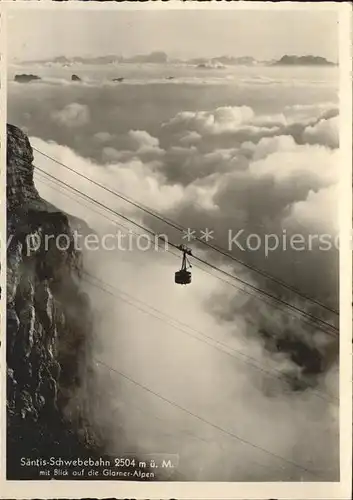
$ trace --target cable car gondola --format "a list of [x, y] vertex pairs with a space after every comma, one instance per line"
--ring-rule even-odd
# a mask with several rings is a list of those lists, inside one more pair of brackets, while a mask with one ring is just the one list
[[192, 254], [190, 249], [183, 245], [181, 245], [177, 248], [179, 249], [183, 252], [182, 263], [181, 269], [175, 273], [175, 283], [177, 284], [186, 285], [191, 283], [191, 272], [187, 269], [192, 267], [187, 257], [187, 255], [191, 256]]

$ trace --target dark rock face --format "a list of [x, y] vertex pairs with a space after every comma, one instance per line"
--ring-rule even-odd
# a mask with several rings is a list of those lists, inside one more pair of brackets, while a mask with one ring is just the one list
[[73, 76], [72, 74], [71, 80], [74, 81], [81, 81], [81, 78], [74, 74]]
[[[7, 285], [7, 478], [20, 479], [35, 477], [36, 472], [29, 467], [20, 467], [20, 457], [81, 456], [98, 452], [98, 440], [88, 420], [89, 410], [88, 395], [92, 352], [90, 347], [93, 331], [93, 318], [88, 297], [80, 289], [81, 256], [74, 246], [69, 217], [41, 199], [33, 183], [33, 153], [28, 139], [24, 133], [16, 127], [7, 125], [7, 216], [8, 220]], [[62, 234], [70, 243], [68, 250], [61, 250], [54, 240]]]
[[28, 74], [30, 75], [24, 74], [20, 74], [22, 75], [15, 75], [15, 81], [22, 83], [27, 83], [31, 81], [37, 80], [41, 80], [41, 78], [35, 75]]
[[302, 56], [284, 55], [281, 59], [276, 62], [275, 65], [326, 65], [333, 66], [333, 63], [320, 56], [306, 55], [308, 56]]

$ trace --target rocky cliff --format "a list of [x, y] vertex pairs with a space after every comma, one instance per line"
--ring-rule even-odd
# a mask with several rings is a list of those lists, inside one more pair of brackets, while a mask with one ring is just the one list
[[[7, 475], [9, 479], [37, 478], [38, 468], [21, 466], [20, 458], [66, 457], [91, 456], [98, 451], [98, 439], [87, 419], [89, 412], [87, 397], [91, 366], [91, 341], [93, 330], [93, 320], [88, 296], [80, 290], [80, 274], [82, 263], [80, 253], [75, 249], [70, 217], [40, 198], [33, 181], [33, 152], [27, 136], [15, 126], [7, 125], [7, 132], [7, 303]], [[55, 240], [59, 236], [70, 242], [68, 250], [60, 250]]]

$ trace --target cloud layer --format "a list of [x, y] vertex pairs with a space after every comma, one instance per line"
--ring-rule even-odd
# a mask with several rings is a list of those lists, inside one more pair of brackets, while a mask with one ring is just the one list
[[68, 127], [81, 127], [89, 122], [90, 118], [89, 109], [87, 105], [83, 105], [78, 103], [72, 103], [67, 105], [62, 109], [58, 111], [54, 111], [51, 116], [52, 116], [52, 120], [61, 126]]
[[[81, 166], [89, 176], [117, 189], [187, 227], [198, 230], [206, 227], [215, 231], [216, 243], [221, 247], [230, 251], [234, 256], [267, 272], [299, 289], [304, 293], [336, 307], [338, 298], [337, 251], [333, 244], [338, 229], [336, 204], [338, 173], [337, 168], [338, 124], [337, 109], [320, 103], [317, 116], [312, 119], [313, 107], [294, 107], [292, 116], [285, 108], [285, 114], [265, 115], [257, 114], [249, 106], [221, 107], [205, 112], [180, 112], [163, 124], [161, 132], [169, 138], [163, 141], [144, 130], [131, 130], [126, 133], [115, 135], [105, 131], [96, 133], [95, 138], [100, 145], [104, 169], [96, 162], [79, 159], [68, 149], [52, 144], [53, 156], [60, 154], [62, 161]], [[251, 247], [244, 250], [237, 245], [230, 245], [229, 233], [236, 234], [240, 229], [243, 233], [242, 247], [246, 246], [249, 237], [255, 233], [262, 242], [268, 234], [283, 238], [281, 247], [266, 254], [262, 246], [254, 252]], [[293, 301], [291, 292], [235, 264], [233, 272], [277, 293], [287, 300]], [[310, 235], [317, 235], [311, 242], [310, 251], [298, 251], [292, 248], [283, 249], [284, 233], [287, 238], [298, 233], [308, 240]], [[162, 229], [173, 239], [176, 233], [141, 211], [137, 216], [158, 233]], [[332, 240], [332, 247], [323, 251], [318, 244], [318, 235], [325, 235]], [[264, 327], [278, 331], [278, 326], [266, 318]], [[298, 121], [295, 113], [307, 111], [307, 116]], [[228, 313], [234, 321], [239, 313], [235, 307], [234, 314]], [[317, 309], [315, 313], [324, 318], [325, 310]], [[303, 301], [298, 304], [306, 310], [307, 304]], [[214, 259], [217, 255], [209, 251], [209, 258]], [[48, 146], [42, 143], [41, 148], [48, 150]], [[230, 303], [223, 308], [233, 307]]]

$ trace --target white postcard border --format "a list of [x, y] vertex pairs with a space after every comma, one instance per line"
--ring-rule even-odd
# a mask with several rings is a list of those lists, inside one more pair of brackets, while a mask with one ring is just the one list
[[[194, 10], [198, 9], [263, 10], [309, 10], [313, 9], [338, 11], [340, 30], [340, 146], [342, 162], [344, 169], [340, 183], [340, 228], [341, 232], [340, 261], [340, 436], [341, 482], [290, 483], [242, 483], [186, 482], [64, 481], [7, 481], [5, 475], [6, 453], [6, 403], [5, 398], [6, 376], [6, 309], [5, 305], [6, 257], [3, 248], [1, 254], [1, 330], [2, 334], [1, 351], [1, 461], [0, 494], [3, 499], [58, 498], [109, 498], [162, 499], [221, 499], [258, 500], [271, 498], [291, 500], [298, 499], [325, 500], [332, 499], [343, 500], [351, 498], [352, 466], [352, 254], [350, 243], [352, 220], [352, 93], [351, 76], [352, 56], [351, 52], [352, 28], [351, 3], [317, 2], [304, 3], [290, 2], [277, 3], [265, 2], [185, 2], [174, 0], [167, 2], [151, 1], [147, 3], [134, 2], [116, 3], [46, 2], [42, 1], [36, 2], [18, 2], [6, 1], [0, 2], [1, 78], [0, 103], [1, 123], [1, 145], [6, 145], [6, 59], [6, 27], [3, 18], [14, 9], [93, 10], [126, 10], [175, 9]], [[6, 191], [5, 180], [6, 172], [5, 147], [1, 147], [1, 235], [6, 235]]]

